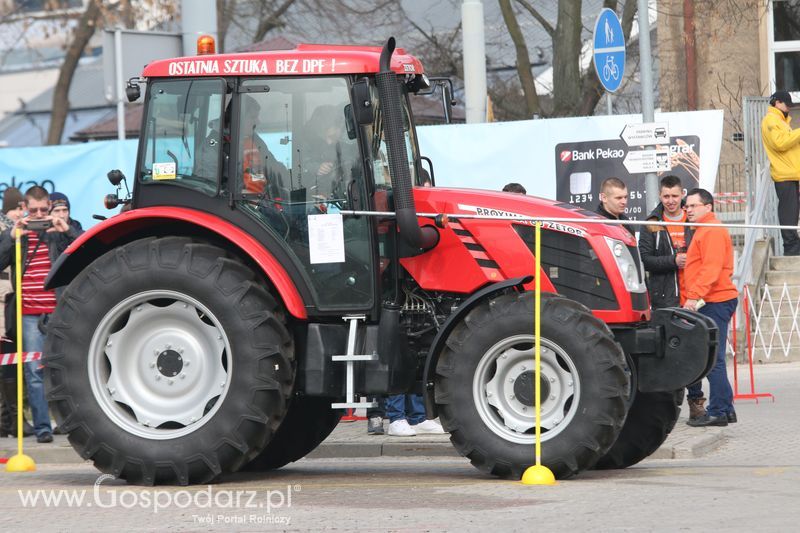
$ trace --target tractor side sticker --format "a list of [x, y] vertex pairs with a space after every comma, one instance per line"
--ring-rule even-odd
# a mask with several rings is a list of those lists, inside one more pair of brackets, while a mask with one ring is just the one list
[[168, 162], [164, 163], [153, 163], [153, 180], [172, 180], [176, 179], [176, 164], [173, 162]]
[[[526, 216], [521, 214], [492, 208], [474, 206], [462, 204], [458, 204], [458, 208], [463, 211], [474, 213], [478, 215], [512, 218], [526, 218]], [[580, 237], [587, 236], [584, 230], [564, 223], [549, 221], [542, 221], [542, 227], [546, 229], [566, 233]], [[519, 223], [530, 225], [534, 224], [531, 220], [520, 220]]]

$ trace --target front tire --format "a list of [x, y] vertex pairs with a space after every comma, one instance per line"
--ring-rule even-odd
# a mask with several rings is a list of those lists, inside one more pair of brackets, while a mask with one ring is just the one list
[[222, 474], [236, 471], [269, 442], [283, 418], [294, 380], [292, 339], [283, 320], [283, 312], [270, 294], [254, 281], [252, 271], [216, 247], [177, 237], [141, 239], [115, 249], [97, 259], [74, 279], [62, 296], [51, 321], [46, 346], [46, 377], [51, 407], [73, 446], [82, 458], [92, 460], [98, 469], [138, 485], [207, 483]]
[[[533, 293], [506, 293], [481, 304], [467, 314], [448, 339], [437, 366], [435, 397], [441, 420], [457, 450], [481, 470], [503, 478], [520, 479], [523, 471], [534, 462], [534, 420], [533, 368], [534, 358], [533, 315]], [[591, 315], [590, 311], [578, 303], [556, 295], [543, 294], [541, 311], [542, 439], [542, 462], [559, 478], [566, 478], [591, 467], [614, 444], [625, 417], [625, 400], [628, 384], [623, 353], [605, 324]]]

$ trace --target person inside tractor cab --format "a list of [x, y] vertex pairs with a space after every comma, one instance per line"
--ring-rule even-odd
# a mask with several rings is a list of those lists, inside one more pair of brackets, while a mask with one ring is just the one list
[[346, 188], [353, 176], [354, 168], [348, 168], [350, 163], [358, 163], [355, 140], [348, 140], [345, 135], [345, 121], [343, 108], [335, 105], [322, 105], [315, 108], [304, 127], [297, 151], [299, 155], [299, 163], [306, 181], [310, 185], [312, 198], [321, 201], [318, 207], [322, 212], [331, 212], [340, 209], [346, 201]]
[[248, 94], [242, 97], [242, 110], [240, 124], [240, 138], [243, 192], [262, 195], [275, 199], [282, 197], [280, 191], [283, 186], [283, 177], [288, 171], [275, 157], [270, 151], [259, 133], [261, 107], [257, 101]]

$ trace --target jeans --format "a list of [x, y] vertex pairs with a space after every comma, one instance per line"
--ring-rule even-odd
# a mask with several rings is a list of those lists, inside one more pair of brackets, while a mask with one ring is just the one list
[[404, 394], [389, 396], [386, 400], [386, 414], [389, 419], [390, 423], [398, 420], [405, 419], [412, 425], [418, 424], [424, 421], [426, 418], [424, 403], [421, 395], [415, 394]]
[[[737, 299], [735, 298], [724, 302], [708, 303], [699, 309], [700, 313], [714, 320], [719, 330], [719, 344], [717, 348], [717, 355], [715, 364], [707, 377], [709, 384], [709, 403], [706, 411], [709, 416], [722, 416], [733, 412], [733, 392], [728, 380], [725, 357], [728, 326], [737, 305]], [[689, 386], [687, 396], [691, 399], [702, 397], [702, 385], [700, 381]]]
[[[24, 364], [24, 374], [27, 387], [29, 405], [31, 409], [35, 434], [38, 437], [48, 433], [52, 433], [52, 428], [45, 393], [43, 379], [43, 371], [41, 367], [41, 361], [32, 361]], [[23, 333], [23, 350], [27, 352], [41, 352], [43, 348], [45, 335], [40, 332], [38, 325], [40, 315], [23, 315], [22, 319]]]

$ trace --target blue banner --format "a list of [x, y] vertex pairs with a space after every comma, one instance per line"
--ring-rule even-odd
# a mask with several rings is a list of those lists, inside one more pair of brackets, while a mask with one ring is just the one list
[[108, 216], [114, 214], [119, 210], [109, 211], [102, 205], [105, 194], [113, 193], [115, 189], [107, 180], [106, 173], [112, 169], [120, 169], [127, 177], [132, 177], [135, 165], [137, 140], [122, 141], [106, 141], [81, 144], [23, 148], [10, 148], [0, 149], [0, 199], [4, 194], [6, 189], [11, 186], [18, 187], [23, 194], [30, 186], [39, 185], [51, 192], [62, 192], [69, 198], [71, 206], [71, 217], [81, 222], [86, 229], [98, 221], [92, 218], [93, 213]]

